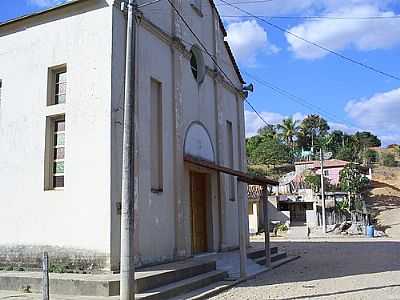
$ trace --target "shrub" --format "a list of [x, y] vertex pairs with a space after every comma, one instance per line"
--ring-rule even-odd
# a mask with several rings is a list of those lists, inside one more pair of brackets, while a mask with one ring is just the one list
[[288, 231], [288, 228], [286, 224], [278, 224], [276, 227], [277, 231], [284, 232]]
[[392, 154], [386, 153], [382, 155], [382, 164], [387, 167], [396, 167], [398, 164], [396, 160], [394, 155]]

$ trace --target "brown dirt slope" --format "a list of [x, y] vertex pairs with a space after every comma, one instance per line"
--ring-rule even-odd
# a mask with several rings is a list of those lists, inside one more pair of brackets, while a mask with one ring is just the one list
[[400, 239], [400, 168], [398, 167], [392, 168], [381, 166], [374, 168], [371, 194], [368, 202], [369, 206], [372, 210], [373, 214], [377, 221], [377, 226], [379, 230], [383, 230], [390, 238]]

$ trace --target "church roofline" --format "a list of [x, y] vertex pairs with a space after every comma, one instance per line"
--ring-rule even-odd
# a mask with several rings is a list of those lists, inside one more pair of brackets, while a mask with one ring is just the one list
[[47, 13], [52, 12], [63, 9], [63, 8], [75, 5], [79, 2], [90, 1], [88, 0], [73, 0], [71, 1], [57, 5], [47, 9], [32, 13], [17, 17], [0, 23], [0, 28], [8, 25], [29, 19], [35, 17], [47, 14]]
[[[0, 28], [12, 24], [28, 19], [39, 16], [62, 9], [66, 7], [72, 6], [78, 3], [86, 1], [91, 1], [89, 0], [74, 0], [67, 2], [47, 9], [33, 13], [24, 15], [13, 19], [8, 20], [4, 22], [0, 23]], [[244, 84], [245, 82], [243, 78], [230, 46], [229, 46], [228, 42], [224, 41], [224, 44], [231, 60], [235, 71], [241, 83]], [[227, 35], [226, 30], [219, 13], [213, 0], [209, 0], [210, 4], [215, 11], [219, 22], [220, 28], [225, 38]]]

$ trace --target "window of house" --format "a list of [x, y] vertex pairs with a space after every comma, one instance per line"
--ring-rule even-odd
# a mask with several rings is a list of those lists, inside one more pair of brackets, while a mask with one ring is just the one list
[[324, 176], [329, 176], [329, 170], [324, 170]]
[[162, 91], [162, 84], [158, 81], [154, 79], [151, 79], [151, 104], [150, 102], [151, 109], [150, 126], [151, 130], [151, 134], [150, 138], [151, 142], [151, 190], [154, 192], [162, 192], [163, 188], [163, 114]]
[[48, 84], [49, 85], [48, 90], [48, 105], [53, 105], [62, 104], [66, 103], [67, 85], [67, 70], [65, 65], [49, 69]]
[[47, 118], [46, 139], [46, 154], [45, 187], [47, 189], [59, 189], [64, 187], [64, 177], [65, 155], [65, 114], [60, 116], [52, 116]]
[[205, 71], [206, 73], [204, 59], [201, 49], [198, 46], [194, 45], [191, 50], [190, 54], [191, 54], [190, 60], [190, 64], [192, 72], [193, 75], [197, 83], [200, 84], [202, 83], [205, 77]]

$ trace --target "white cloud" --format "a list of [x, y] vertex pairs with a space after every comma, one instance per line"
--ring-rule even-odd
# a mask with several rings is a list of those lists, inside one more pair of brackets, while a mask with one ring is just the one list
[[262, 26], [259, 25], [256, 21], [252, 20], [252, 21], [237, 22], [229, 24], [227, 28], [227, 37], [226, 39], [231, 47], [235, 57], [238, 61], [244, 63], [248, 64], [253, 65], [255, 64], [257, 55], [262, 52], [267, 53], [275, 53], [280, 50], [274, 45], [269, 43], [268, 40], [267, 33]]
[[333, 122], [329, 122], [329, 124], [331, 131], [338, 130], [342, 131], [348, 134], [353, 134], [358, 131], [362, 131], [362, 129], [350, 126], [346, 125], [348, 124]]
[[28, 4], [29, 3], [32, 5], [40, 7], [50, 7], [56, 5], [63, 4], [61, 3], [73, 1], [74, 0], [28, 0]]
[[379, 134], [384, 144], [396, 143], [400, 143], [400, 88], [385, 92], [376, 94], [370, 98], [350, 101], [346, 105], [345, 110], [350, 117], [362, 127]]
[[[255, 112], [245, 110], [245, 114], [246, 132], [246, 137], [250, 137], [256, 135], [258, 130], [266, 125], [258, 116]], [[261, 112], [260, 114], [263, 118], [268, 124], [276, 124], [281, 123], [283, 119], [289, 117], [279, 113], [271, 112]], [[300, 121], [307, 117], [303, 113], [297, 112], [292, 115], [294, 120], [298, 120]]]
[[387, 92], [377, 94], [368, 99], [354, 100], [347, 103], [345, 110], [354, 120], [358, 122], [361, 126], [374, 129], [383, 129], [387, 131], [400, 131], [400, 88]]
[[[400, 43], [400, 27], [397, 19], [379, 19], [361, 20], [351, 19], [345, 20], [323, 19], [308, 21], [289, 29], [293, 33], [306, 39], [315, 42], [333, 50], [342, 50], [348, 48], [353, 48], [364, 51], [390, 48]], [[380, 16], [393, 16], [396, 14], [391, 11], [383, 11], [376, 5], [353, 5], [337, 8], [326, 15], [333, 16], [350, 16], [357, 17]], [[285, 34], [291, 50], [296, 57], [304, 59], [315, 59], [323, 57], [330, 53], [307, 43], [289, 34]]]
[[[314, 4], [316, 0], [280, 0], [278, 1], [272, 1], [268, 3], [254, 3], [244, 4], [240, 5], [241, 8], [246, 10], [253, 14], [260, 15], [278, 15], [303, 12], [311, 8]], [[219, 11], [222, 15], [243, 15], [243, 13], [234, 8], [227, 5], [223, 5], [223, 3], [216, 1], [217, 6]], [[227, 2], [232, 2], [231, 0]]]
[[[386, 121], [390, 125], [386, 128], [385, 125], [380, 126], [377, 124], [373, 125], [361, 122], [360, 127], [352, 126], [342, 123], [328, 121], [331, 131], [336, 130], [340, 130], [348, 134], [353, 134], [358, 131], [369, 131], [378, 136], [381, 140], [383, 145], [400, 144], [400, 117], [399, 119], [391, 120], [394, 122]], [[259, 118], [255, 112], [245, 110], [246, 133], [246, 137], [250, 137], [256, 135], [259, 129], [265, 126], [265, 123]], [[268, 124], [276, 124], [281, 123], [283, 119], [289, 117], [282, 114], [273, 112], [261, 112], [260, 114]], [[296, 120], [302, 121], [307, 115], [300, 112], [296, 112], [291, 116]], [[392, 107], [395, 113], [400, 113], [400, 108]], [[364, 110], [358, 114], [368, 113], [368, 111]], [[364, 119], [368, 119], [371, 116], [367, 115]], [[382, 105], [375, 103], [370, 106], [378, 105]], [[348, 104], [347, 110], [352, 104]], [[353, 102], [357, 105], [359, 103]], [[353, 108], [351, 108], [352, 112]]]

